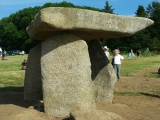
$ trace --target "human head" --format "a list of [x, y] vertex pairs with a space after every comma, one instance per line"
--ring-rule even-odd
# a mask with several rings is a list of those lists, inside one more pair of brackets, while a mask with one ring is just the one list
[[27, 63], [27, 60], [25, 58], [24, 62]]
[[106, 46], [105, 45], [103, 49], [105, 50], [103, 51], [108, 51], [110, 49]]
[[113, 51], [114, 55], [118, 55], [119, 51], [120, 50], [116, 49]]

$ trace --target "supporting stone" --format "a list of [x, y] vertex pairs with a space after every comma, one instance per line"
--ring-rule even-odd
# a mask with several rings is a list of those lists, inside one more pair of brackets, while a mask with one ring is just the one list
[[113, 98], [114, 86], [117, 80], [117, 78], [114, 70], [112, 66], [109, 62], [109, 61], [104, 52], [98, 40], [92, 40], [89, 45], [89, 52], [91, 64], [92, 75], [92, 79], [94, 83], [96, 90], [96, 101], [99, 102], [112, 103]]
[[95, 108], [95, 98], [94, 94], [95, 92], [93, 83], [91, 79], [91, 72], [90, 65], [91, 67], [88, 51], [87, 43], [74, 35], [68, 33], [64, 33], [60, 32], [60, 33], [51, 38], [48, 39], [42, 43], [41, 60], [42, 75], [43, 89], [44, 108], [46, 113], [53, 116], [60, 117], [68, 116], [72, 111], [81, 110], [94, 110]]
[[28, 57], [26, 70], [25, 74], [24, 87], [24, 99], [27, 100], [31, 101], [32, 100], [38, 100], [42, 99], [42, 88], [41, 71], [40, 63], [41, 55], [41, 46], [40, 44], [36, 46], [29, 51], [29, 53]]

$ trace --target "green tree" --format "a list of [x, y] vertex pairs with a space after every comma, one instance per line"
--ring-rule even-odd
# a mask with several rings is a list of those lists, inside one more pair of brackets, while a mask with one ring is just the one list
[[[109, 13], [113, 13], [114, 9], [112, 9], [112, 7], [107, 0], [105, 6], [102, 10], [95, 8], [87, 6], [75, 6], [74, 4], [70, 3], [63, 1], [65, 2], [55, 3], [47, 3], [42, 6], [38, 6], [31, 8], [32, 7], [26, 8], [15, 13], [10, 15], [9, 17], [6, 17], [0, 20], [0, 46], [4, 48], [2, 49], [12, 50], [16, 49], [25, 50], [25, 52], [28, 52], [30, 48], [31, 48], [35, 45], [41, 42], [42, 41], [36, 41], [29, 39], [29, 37], [26, 32], [26, 28], [34, 18], [35, 15], [42, 9], [48, 7], [66, 7], [77, 8], [86, 9], [104, 12]], [[119, 47], [121, 51], [127, 51], [131, 49], [143, 49], [147, 47], [151, 49], [153, 49], [160, 48], [160, 3], [155, 1], [148, 5], [146, 9], [147, 17], [148, 17], [153, 20], [154, 20], [155, 24], [152, 26], [135, 34], [134, 36], [128, 37], [109, 39], [100, 39], [101, 43], [102, 46], [106, 45], [112, 50]], [[137, 17], [146, 17], [145, 15], [145, 11], [144, 7], [139, 5], [137, 11], [135, 12]]]
[[113, 14], [114, 9], [112, 8], [113, 6], [108, 3], [110, 2], [106, 1], [104, 8], [103, 10], [102, 8], [102, 12], [111, 13]]
[[63, 1], [64, 2], [56, 3], [50, 3], [52, 2], [47, 3], [42, 6], [43, 8], [50, 7], [68, 7], [72, 8], [77, 7], [75, 5], [69, 2]]
[[26, 8], [15, 13], [10, 15], [9, 17], [4, 18], [0, 20], [0, 46], [7, 50], [12, 50], [16, 49], [25, 50], [25, 52], [28, 52], [30, 48], [31, 48], [35, 45], [39, 43], [40, 41], [33, 40], [29, 39], [29, 37], [26, 32], [26, 28], [34, 18], [35, 15], [42, 9], [48, 7], [65, 7], [76, 8], [87, 9], [91, 10], [100, 11], [99, 9], [87, 6], [76, 6], [73, 4], [68, 2], [62, 1], [64, 2], [56, 3], [47, 3], [42, 6], [38, 6], [31, 8], [32, 7]]
[[154, 1], [152, 3], [148, 5], [147, 9], [148, 17], [154, 21], [154, 25], [148, 28], [149, 33], [153, 41], [152, 42], [153, 47], [155, 48], [159, 48], [160, 44], [160, 42], [157, 41], [160, 41], [160, 2]]
[[[121, 50], [122, 51], [128, 51], [132, 48], [133, 50], [142, 49], [146, 49], [147, 47], [151, 50], [157, 49], [160, 48], [160, 3], [156, 1], [156, 2], [154, 1], [150, 4], [149, 4], [145, 11], [144, 7], [142, 6], [138, 6], [138, 8], [136, 12], [136, 16], [141, 17], [148, 17], [154, 21], [154, 25], [151, 26], [141, 31], [130, 37], [126, 37], [115, 39], [108, 39], [108, 42], [107, 40], [106, 45], [112, 49], [112, 50], [119, 47]], [[145, 13], [147, 13], [147, 16], [145, 16]]]
[[147, 14], [143, 6], [139, 5], [137, 11], [135, 13], [137, 17], [147, 17]]
[[146, 9], [148, 9], [146, 11], [148, 15], [149, 18], [152, 18], [154, 15], [156, 11], [160, 9], [160, 3], [157, 1], [153, 1], [151, 4], [150, 3]]

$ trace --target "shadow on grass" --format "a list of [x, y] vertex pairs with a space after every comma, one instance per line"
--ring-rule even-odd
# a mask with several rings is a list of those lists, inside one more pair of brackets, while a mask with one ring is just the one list
[[139, 93], [141, 94], [149, 97], [160, 98], [160, 96], [158, 95], [151, 94], [147, 93]]
[[24, 87], [20, 87], [11, 86], [7, 87], [0, 87], [0, 91], [11, 91], [20, 92], [24, 92]]
[[126, 96], [124, 95], [129, 96], [145, 96], [149, 97], [160, 98], [160, 96], [158, 95], [151, 94], [147, 93], [139, 92], [114, 92], [115, 95]]
[[13, 104], [21, 107], [28, 108], [30, 106], [32, 106], [40, 102], [38, 100], [34, 101], [28, 101], [24, 100], [24, 96], [23, 89], [25, 88], [21, 87], [18, 87], [10, 86], [8, 87], [0, 87], [0, 102], [1, 106], [3, 103], [4, 105], [7, 104]]

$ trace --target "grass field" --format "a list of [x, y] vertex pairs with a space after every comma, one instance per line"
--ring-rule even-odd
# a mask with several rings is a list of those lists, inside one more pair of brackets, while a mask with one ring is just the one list
[[[5, 90], [23, 91], [24, 77], [25, 71], [23, 70], [21, 70], [21, 64], [25, 58], [26, 59], [27, 59], [27, 55], [26, 55], [23, 57], [19, 55], [15, 55], [17, 56], [8, 56], [8, 60], [0, 60], [0, 90], [6, 91]], [[137, 57], [131, 57], [131, 59], [129, 60], [127, 59], [125, 55], [124, 54], [125, 59], [123, 62], [121, 70], [121, 75], [124, 76], [132, 76], [133, 74], [138, 72], [144, 69], [146, 69], [156, 67], [160, 67], [160, 55], [158, 55], [147, 57], [142, 57], [138, 59], [135, 58]], [[157, 74], [150, 74], [149, 77], [159, 77], [159, 75]]]
[[8, 60], [0, 60], [0, 90], [4, 91], [5, 90], [23, 91], [24, 77], [25, 71], [23, 70], [21, 70], [21, 64], [25, 58], [26, 59], [27, 59], [27, 55], [26, 55], [22, 57], [21, 55], [18, 55], [14, 56], [8, 56]]
[[[121, 73], [122, 76], [132, 76], [133, 74], [145, 69], [154, 68], [152, 67], [157, 67], [157, 71], [158, 73], [158, 69], [160, 66], [160, 55], [154, 55], [156, 56], [145, 57], [141, 57], [138, 59], [137, 60], [136, 56], [130, 58], [132, 59], [128, 60], [126, 56], [125, 57], [124, 55], [125, 59], [122, 64]], [[158, 77], [158, 74], [151, 74], [148, 76], [153, 77]]]

